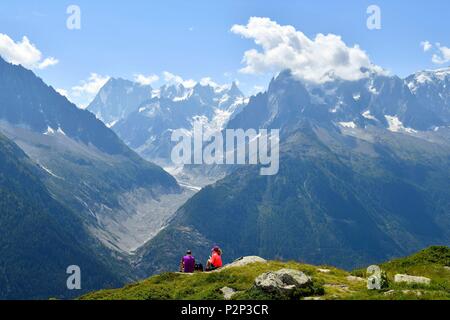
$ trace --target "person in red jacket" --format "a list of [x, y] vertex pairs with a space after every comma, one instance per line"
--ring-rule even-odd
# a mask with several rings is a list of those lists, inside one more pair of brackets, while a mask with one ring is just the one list
[[210, 271], [215, 270], [222, 267], [223, 263], [222, 262], [222, 250], [217, 246], [215, 246], [213, 247], [211, 256], [208, 260], [206, 266], [206, 271]]

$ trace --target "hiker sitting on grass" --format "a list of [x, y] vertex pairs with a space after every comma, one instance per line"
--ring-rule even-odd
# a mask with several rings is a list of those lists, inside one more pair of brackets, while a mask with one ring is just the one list
[[206, 266], [206, 271], [212, 271], [222, 267], [222, 253], [221, 249], [217, 246], [216, 246], [212, 249], [212, 253], [211, 256], [208, 260]]
[[192, 255], [192, 251], [190, 250], [189, 249], [186, 253], [186, 255], [182, 258], [180, 268], [181, 270], [179, 271], [186, 273], [194, 273], [195, 269], [195, 259]]

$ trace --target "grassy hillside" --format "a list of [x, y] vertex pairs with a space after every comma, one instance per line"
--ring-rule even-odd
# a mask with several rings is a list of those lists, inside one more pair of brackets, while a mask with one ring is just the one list
[[[211, 273], [197, 273], [193, 275], [188, 275], [176, 273], [164, 273], [120, 289], [99, 291], [81, 297], [82, 300], [115, 300], [192, 299], [212, 299], [217, 300], [225, 298], [219, 289], [227, 286], [239, 292], [232, 299], [271, 299], [253, 289], [254, 279], [263, 273], [270, 271], [275, 271], [285, 268], [299, 270], [312, 277], [313, 281], [313, 290], [304, 292], [303, 297], [310, 299], [354, 299], [393, 300], [416, 299], [450, 300], [450, 247], [431, 247], [412, 256], [387, 262], [379, 266], [388, 274], [388, 287], [379, 291], [370, 291], [366, 289], [366, 275], [364, 270], [356, 270], [350, 273], [333, 267], [324, 266], [320, 267], [292, 262], [271, 261], [266, 263], [255, 263], [240, 267], [234, 267]], [[430, 286], [402, 284], [394, 283], [393, 278], [398, 273], [429, 277], [432, 281]]]

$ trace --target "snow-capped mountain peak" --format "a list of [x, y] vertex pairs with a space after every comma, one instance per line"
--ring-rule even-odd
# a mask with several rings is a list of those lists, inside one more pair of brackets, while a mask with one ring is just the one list
[[[290, 71], [284, 71], [272, 80], [266, 93], [262, 94], [258, 99], [252, 98], [249, 104], [230, 126], [235, 127], [273, 127], [282, 128], [305, 119], [309, 119], [317, 123], [339, 124], [340, 128], [359, 128], [363, 129], [373, 126], [396, 132], [407, 134], [415, 134], [420, 131], [432, 131], [437, 127], [450, 125], [450, 93], [448, 89], [450, 84], [450, 68], [418, 73], [404, 79], [394, 75], [371, 74], [366, 78], [355, 81], [336, 80], [321, 84], [311, 84], [297, 78]], [[411, 90], [412, 84], [418, 89]]]
[[413, 93], [417, 91], [419, 87], [429, 84], [433, 84], [435, 85], [446, 81], [450, 81], [450, 67], [444, 68], [433, 70], [426, 70], [418, 72], [406, 78], [405, 80]]
[[125, 142], [136, 150], [143, 156], [153, 161], [170, 158], [171, 143], [170, 134], [173, 130], [182, 129], [188, 132], [192, 131], [195, 123], [201, 122], [209, 132], [219, 131], [223, 129], [231, 118], [241, 111], [248, 101], [235, 83], [220, 86], [209, 79], [204, 79], [194, 85], [185, 86], [181, 83], [169, 83], [151, 91], [149, 99], [141, 102], [135, 110], [115, 124], [112, 128]]
[[151, 98], [152, 87], [148, 85], [143, 85], [127, 80], [119, 78], [110, 78], [106, 84], [102, 87], [95, 98], [88, 107], [87, 109], [93, 113], [108, 126], [119, 121], [137, 109], [141, 102]]

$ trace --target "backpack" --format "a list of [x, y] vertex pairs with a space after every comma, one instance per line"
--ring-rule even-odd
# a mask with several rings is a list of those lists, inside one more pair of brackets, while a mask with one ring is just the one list
[[198, 272], [203, 272], [204, 270], [203, 266], [200, 262], [199, 264], [195, 264], [195, 271]]

